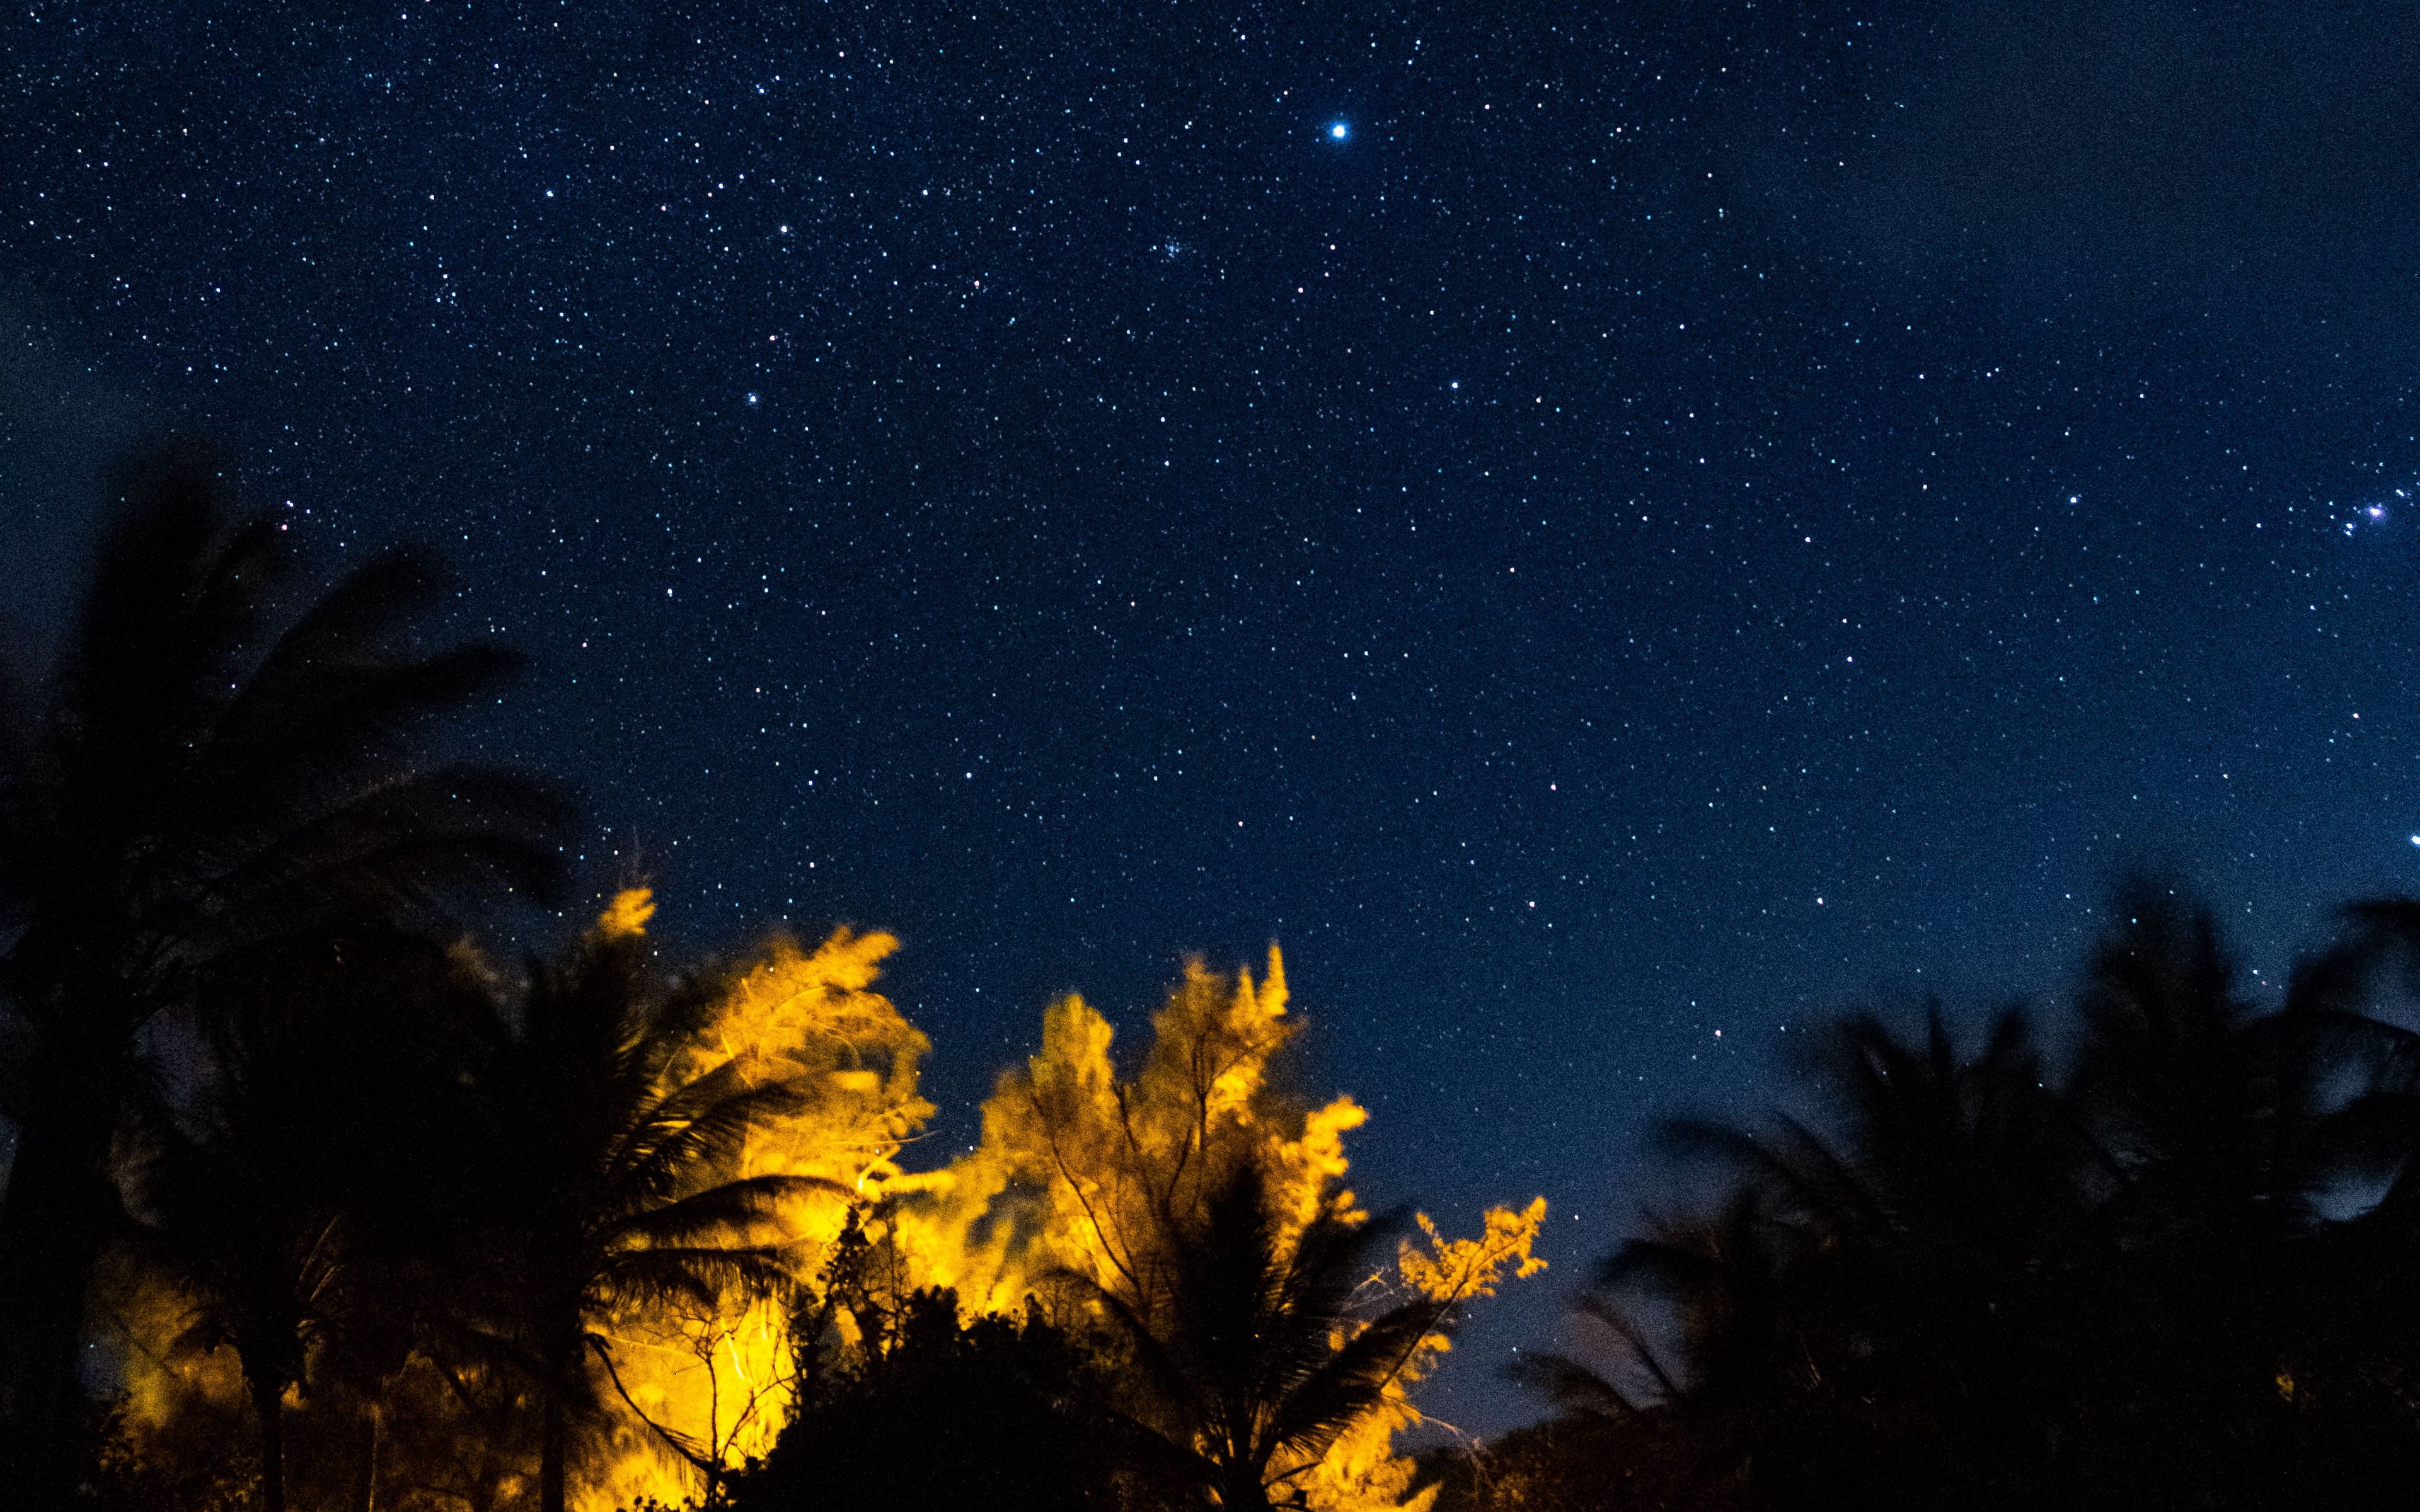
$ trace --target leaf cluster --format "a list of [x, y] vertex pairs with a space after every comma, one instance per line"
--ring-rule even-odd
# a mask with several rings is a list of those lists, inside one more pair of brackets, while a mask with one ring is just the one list
[[[1974, 1051], [1961, 1051], [1937, 1008], [1912, 1039], [1864, 1013], [1830, 1025], [1805, 1070], [1836, 1111], [1823, 1124], [1779, 1117], [1760, 1129], [1683, 1119], [1665, 1135], [1673, 1157], [1715, 1178], [1703, 1206], [1655, 1220], [1606, 1262], [1581, 1304], [1610, 1350], [1598, 1363], [1549, 1356], [1523, 1372], [1591, 1430], [1604, 1474], [1572, 1478], [1551, 1504], [1766, 1508], [1989, 1506], [2273, 1507], [2376, 1504], [2420, 1468], [2420, 1413], [2412, 1372], [2420, 1313], [2394, 1280], [2414, 1263], [2412, 1035], [2390, 1017], [2410, 985], [2420, 912], [2398, 903], [2352, 910], [2343, 939], [2304, 960], [2283, 1002], [2264, 1013], [2248, 1001], [2210, 912], [2169, 886], [2143, 883], [2121, 892], [2074, 995], [2076, 1040], [2062, 1074], [2040, 1052], [2024, 1012], [2001, 1012]], [[1500, 1505], [1480, 1477], [1468, 1481], [1466, 1505]]]

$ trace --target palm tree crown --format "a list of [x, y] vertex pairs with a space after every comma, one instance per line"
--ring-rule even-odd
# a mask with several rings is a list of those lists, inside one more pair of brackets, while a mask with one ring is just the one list
[[10, 1116], [20, 1135], [0, 1219], [0, 1292], [12, 1306], [0, 1398], [30, 1504], [53, 1501], [51, 1447], [71, 1393], [83, 1297], [101, 1237], [117, 1209], [109, 1153], [154, 1021], [200, 1000], [204, 984], [296, 939], [375, 918], [384, 926], [438, 923], [467, 883], [538, 892], [552, 882], [563, 807], [545, 786], [512, 772], [425, 760], [429, 721], [497, 685], [513, 662], [489, 644], [421, 654], [408, 630], [439, 596], [434, 561], [410, 549], [380, 553], [314, 599], [302, 594], [287, 522], [266, 517], [233, 525], [230, 486], [204, 455], [167, 450], [130, 471], [82, 608], [44, 688], [0, 718], [0, 988], [27, 1050]]
[[[490, 1193], [505, 1271], [498, 1288], [514, 1299], [516, 1347], [536, 1373], [546, 1413], [540, 1491], [541, 1512], [562, 1512], [575, 1427], [599, 1405], [591, 1364], [615, 1382], [613, 1347], [604, 1326], [616, 1316], [675, 1302], [711, 1307], [728, 1288], [766, 1291], [788, 1280], [775, 1214], [782, 1198], [830, 1182], [797, 1176], [738, 1173], [749, 1131], [798, 1098], [790, 1082], [746, 1059], [726, 1059], [696, 1073], [684, 1065], [717, 984], [699, 980], [667, 991], [652, 969], [643, 926], [651, 909], [644, 891], [626, 892], [564, 964], [536, 968], [520, 1006], [520, 1028], [500, 1048], [485, 1091], [494, 1120]], [[676, 1453], [691, 1449], [660, 1428], [656, 1430]]]
[[1258, 1163], [1247, 1159], [1223, 1175], [1166, 1249], [1167, 1285], [1149, 1313], [1121, 1289], [1090, 1285], [1130, 1348], [1150, 1405], [1133, 1423], [1171, 1478], [1210, 1493], [1226, 1512], [1264, 1512], [1272, 1506], [1302, 1504], [1296, 1479], [1310, 1472], [1340, 1436], [1379, 1404], [1424, 1341], [1448, 1323], [1452, 1303], [1424, 1297], [1374, 1307], [1368, 1303], [1369, 1250], [1382, 1229], [1323, 1212], [1289, 1242]]

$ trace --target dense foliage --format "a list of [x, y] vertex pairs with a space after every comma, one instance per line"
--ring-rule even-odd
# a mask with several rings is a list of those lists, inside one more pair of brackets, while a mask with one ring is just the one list
[[2011, 1009], [1964, 1047], [1937, 1009], [1911, 1037], [1871, 1013], [1830, 1025], [1805, 1067], [1828, 1118], [1669, 1126], [1698, 1196], [1623, 1245], [1581, 1297], [1603, 1348], [1524, 1367], [1559, 1414], [1493, 1443], [1404, 1454], [1417, 1392], [1467, 1304], [1532, 1271], [1544, 1203], [1490, 1211], [1470, 1238], [1373, 1220], [1343, 1184], [1359, 1104], [1300, 1097], [1286, 1064], [1300, 1026], [1276, 949], [1259, 974], [1187, 964], [1134, 1057], [1078, 996], [1048, 1006], [1034, 1056], [1000, 1075], [975, 1148], [923, 1170], [903, 1158], [933, 1110], [917, 1090], [926, 1040], [875, 987], [892, 938], [839, 929], [813, 949], [779, 934], [733, 958], [668, 964], [644, 887], [623, 888], [551, 952], [506, 965], [488, 941], [543, 931], [566, 809], [543, 780], [449, 759], [442, 728], [509, 669], [491, 646], [428, 652], [412, 627], [436, 598], [430, 562], [386, 554], [312, 595], [274, 522], [240, 523], [208, 459], [171, 452], [134, 469], [84, 609], [50, 678], [8, 708], [0, 793], [0, 1090], [16, 1142], [0, 1211], [0, 1430], [13, 1505], [119, 1509], [884, 1508], [1544, 1509], [2311, 1508], [2399, 1504], [2420, 1464], [2420, 903], [2358, 905], [2273, 1006], [2249, 998], [2208, 910], [2169, 886], [2125, 891], [2085, 966], [2056, 1053]]
[[1347, 1509], [1394, 1504], [1415, 1473], [1394, 1440], [1421, 1420], [1411, 1395], [1467, 1303], [1530, 1271], [1544, 1204], [1490, 1211], [1476, 1238], [1389, 1234], [1341, 1186], [1358, 1105], [1298, 1100], [1281, 1068], [1298, 1028], [1274, 948], [1263, 980], [1188, 965], [1131, 1070], [1111, 1055], [1109, 1025], [1075, 996], [1049, 1007], [1038, 1055], [1001, 1078], [979, 1146], [942, 1169], [908, 1170], [899, 1157], [933, 1110], [916, 1090], [925, 1040], [874, 986], [892, 938], [839, 929], [814, 949], [777, 934], [734, 959], [668, 966], [646, 888], [625, 888], [553, 951], [510, 965], [486, 941], [544, 931], [567, 810], [543, 780], [451, 760], [438, 717], [468, 713], [510, 668], [492, 645], [426, 652], [412, 625], [436, 600], [433, 563], [402, 551], [311, 593], [280, 520], [235, 518], [233, 490], [206, 456], [169, 451], [132, 470], [80, 621], [39, 695], [9, 705], [0, 777], [0, 1095], [17, 1140], [0, 1209], [0, 1417], [12, 1504], [34, 1507], [459, 1509], [958, 1504]]
[[2022, 1012], [2006, 1012], [1963, 1054], [1935, 1012], [1913, 1041], [1863, 1015], [1832, 1026], [1808, 1071], [1837, 1112], [1825, 1128], [1782, 1118], [1762, 1131], [1683, 1122], [1669, 1130], [1675, 1153], [1714, 1166], [1703, 1205], [1656, 1223], [1605, 1264], [1586, 1303], [1609, 1349], [1592, 1366], [1562, 1358], [1533, 1369], [1567, 1415], [1438, 1471], [1446, 1506], [1478, 1508], [2346, 1507], [2399, 1504], [2420, 1471], [2420, 1311], [2408, 1279], [2420, 1272], [2411, 978], [2420, 911], [2399, 903], [2353, 909], [2342, 942], [2304, 961], [2282, 1005], [2264, 1014], [2247, 1001], [2209, 912], [2165, 887], [2125, 892], [2082, 978], [2072, 1051], [2055, 1073]]

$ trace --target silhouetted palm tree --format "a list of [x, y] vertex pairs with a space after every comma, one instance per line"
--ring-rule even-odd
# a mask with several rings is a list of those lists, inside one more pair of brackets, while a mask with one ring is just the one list
[[167, 452], [131, 471], [81, 610], [45, 688], [9, 712], [0, 779], [0, 986], [27, 1042], [14, 1107], [18, 1142], [0, 1219], [0, 1297], [7, 1299], [5, 1406], [19, 1497], [37, 1507], [55, 1500], [54, 1443], [76, 1386], [76, 1343], [95, 1255], [118, 1206], [109, 1155], [151, 1024], [257, 951], [347, 922], [428, 923], [467, 881], [539, 890], [552, 879], [561, 805], [537, 782], [489, 767], [423, 764], [419, 737], [428, 720], [495, 687], [512, 659], [493, 644], [421, 655], [405, 632], [438, 597], [433, 562], [410, 550], [381, 553], [313, 600], [299, 594], [287, 520], [229, 524], [230, 488], [206, 457]]
[[[1674, 1124], [1666, 1137], [1680, 1153], [1715, 1157], [1734, 1178], [1727, 1198], [1708, 1214], [1666, 1220], [1608, 1261], [1587, 1305], [1628, 1357], [1635, 1380], [1606, 1381], [1569, 1360], [1550, 1358], [1529, 1365], [1527, 1376], [1578, 1411], [1691, 1424], [1708, 1486], [1753, 1486], [1777, 1505], [1931, 1505], [1946, 1496], [2007, 1491], [2051, 1430], [2035, 1411], [2046, 1384], [2079, 1365], [2075, 1331], [2059, 1330], [2088, 1216], [2077, 1188], [2088, 1148], [2046, 1078], [2022, 1014], [2001, 1014], [1978, 1056], [1962, 1058], [1936, 1011], [1920, 1040], [1905, 1043], [1870, 1014], [1849, 1018], [1821, 1035], [1811, 1066], [1839, 1110], [1832, 1134], [1786, 1118], [1761, 1134], [1696, 1120]], [[1680, 1365], [1663, 1361], [1632, 1301], [1643, 1297], [1676, 1319]]]
[[[2295, 1409], [2275, 1382], [2292, 1370], [2306, 1245], [2319, 1222], [2313, 1199], [2328, 1180], [2324, 1142], [2317, 1138], [2314, 1083], [2320, 1072], [2301, 1004], [2264, 1016], [2247, 1001], [2210, 910], [2164, 884], [2138, 882], [2117, 894], [2113, 926], [2092, 951], [2078, 1006], [2084, 1032], [2070, 1091], [2102, 1154], [2104, 1177], [2095, 1217], [2103, 1229], [2105, 1378], [2122, 1389], [2094, 1415], [2118, 1437], [2110, 1451], [2141, 1476], [2222, 1502], [2229, 1496], [2283, 1499]], [[2306, 971], [2295, 982], [2306, 991], [2318, 979]]]
[[2302, 1249], [2287, 1301], [2296, 1349], [2280, 1376], [2281, 1386], [2320, 1422], [2308, 1459], [2343, 1475], [2339, 1504], [2386, 1504], [2420, 1477], [2420, 1292], [2410, 1282], [2420, 1270], [2420, 1035], [2412, 1028], [2411, 1007], [2420, 984], [2420, 901], [2391, 897], [2347, 909], [2345, 930], [2334, 946], [2299, 963], [2289, 998], [2299, 1042], [2310, 1058], [2308, 1166], [2316, 1170], [2318, 1195], [2339, 1211]]
[[[1679, 1149], [1721, 1159], [1731, 1179], [1707, 1214], [1663, 1223], [1607, 1263], [1593, 1303], [1631, 1362], [1629, 1378], [1608, 1382], [1564, 1360], [1529, 1372], [1572, 1409], [1651, 1422], [1659, 1442], [1690, 1445], [1706, 1485], [1773, 1506], [2097, 1505], [2214, 1507], [2360, 1504], [2420, 1465], [2408, 1348], [2420, 1340], [2420, 1305], [2396, 1300], [2420, 1249], [2411, 1169], [2420, 1133], [2420, 1039], [2368, 1016], [2387, 955], [2420, 961], [2420, 908], [2377, 904], [2356, 911], [2350, 937], [2300, 964], [2281, 1011], [2260, 1014], [2243, 995], [2209, 911], [2166, 887], [2139, 884], [2122, 892], [2081, 984], [2075, 1071], [2056, 1087], [2012, 1014], [1972, 1060], [1958, 1057], [1936, 1015], [1920, 1042], [1901, 1042], [1868, 1017], [1831, 1029], [1814, 1064], [1839, 1114], [1823, 1133], [1787, 1119], [1760, 1134], [1695, 1122], [1676, 1128]], [[2386, 1193], [2369, 1211], [2332, 1219], [2323, 1207], [2366, 1177]]]
[[627, 893], [563, 964], [534, 968], [516, 1032], [499, 1049], [482, 1089], [493, 1119], [486, 1198], [495, 1205], [499, 1293], [513, 1299], [506, 1335], [535, 1378], [543, 1407], [539, 1512], [563, 1512], [574, 1430], [599, 1404], [592, 1365], [618, 1388], [610, 1341], [594, 1326], [610, 1314], [676, 1302], [709, 1307], [731, 1288], [766, 1292], [788, 1282], [774, 1211], [783, 1197], [832, 1183], [796, 1176], [735, 1174], [751, 1127], [794, 1101], [797, 1089], [764, 1068], [732, 1059], [690, 1077], [679, 1067], [715, 990], [709, 981], [668, 990], [653, 970], [641, 927], [648, 912], [644, 893]]
[[[1523, 1360], [1513, 1374], [1575, 1416], [1637, 1425], [1668, 1439], [1679, 1465], [1674, 1477], [1693, 1492], [1693, 1506], [1764, 1505], [1755, 1493], [1777, 1478], [1821, 1479], [1823, 1458], [1838, 1452], [1838, 1405], [1820, 1362], [1840, 1356], [1846, 1322], [1829, 1308], [1835, 1288], [1828, 1277], [1808, 1275], [1823, 1257], [1804, 1243], [1806, 1235], [1770, 1217], [1757, 1190], [1741, 1185], [1714, 1211], [1660, 1219], [1605, 1262], [1578, 1305], [1621, 1351], [1628, 1380], [1606, 1376], [1573, 1358], [1551, 1353]], [[1641, 1299], [1670, 1316], [1678, 1362], [1666, 1360], [1637, 1305]]]
[[285, 1504], [284, 1401], [330, 1345], [369, 1344], [391, 1320], [381, 1307], [431, 1211], [421, 1192], [427, 1157], [444, 1145], [449, 1075], [464, 1064], [443, 1031], [468, 995], [442, 950], [407, 937], [351, 936], [308, 942], [275, 962], [257, 962], [233, 1001], [209, 1013], [209, 1066], [176, 1097], [158, 1099], [136, 1122], [129, 1196], [139, 1223], [137, 1247], [189, 1300], [191, 1310], [178, 1347], [235, 1350], [257, 1416], [264, 1506], [281, 1512]]
[[1339, 1436], [1380, 1403], [1423, 1338], [1450, 1322], [1450, 1304], [1422, 1298], [1373, 1310], [1362, 1298], [1373, 1271], [1367, 1255], [1380, 1229], [1322, 1215], [1289, 1244], [1268, 1203], [1262, 1170], [1247, 1159], [1211, 1188], [1200, 1214], [1177, 1222], [1165, 1258], [1167, 1287], [1148, 1313], [1121, 1290], [1088, 1285], [1123, 1334], [1150, 1410], [1133, 1415], [1140, 1438], [1156, 1443], [1163, 1473], [1211, 1494], [1225, 1512], [1252, 1512], [1304, 1504], [1295, 1478], [1307, 1473]]

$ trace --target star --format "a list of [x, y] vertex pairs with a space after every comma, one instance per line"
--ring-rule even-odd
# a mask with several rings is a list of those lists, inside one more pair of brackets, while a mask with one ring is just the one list
[[1327, 130], [1327, 135], [1333, 140], [1342, 142], [1348, 139], [1350, 134], [1349, 124], [1340, 120], [1330, 124]]

